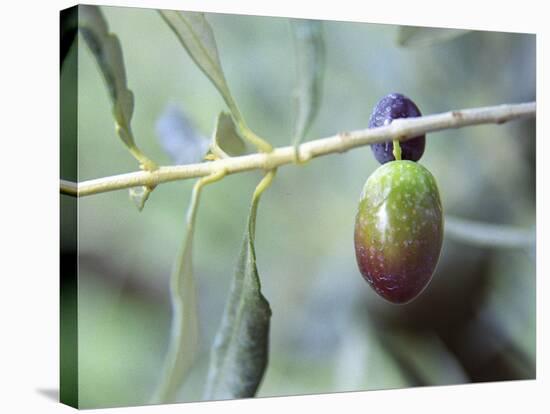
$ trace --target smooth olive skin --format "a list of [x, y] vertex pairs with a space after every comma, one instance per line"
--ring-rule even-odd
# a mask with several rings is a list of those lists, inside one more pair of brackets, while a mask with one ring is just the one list
[[441, 251], [444, 227], [441, 203], [438, 189], [434, 177], [424, 166], [412, 161], [404, 160], [389, 162], [380, 166], [366, 181], [360, 199], [354, 233], [356, 257], [359, 269], [364, 278], [379, 295], [392, 303], [403, 304], [415, 299], [428, 284], [435, 270]]
[[[399, 93], [390, 93], [384, 97], [376, 104], [370, 117], [368, 127], [373, 128], [389, 125], [393, 120], [401, 118], [409, 118], [418, 117], [422, 115], [417, 105], [409, 98]], [[410, 138], [400, 143], [401, 151], [401, 160], [407, 160], [418, 161], [423, 155], [425, 148], [425, 134], [417, 137]], [[395, 160], [393, 153], [393, 142], [389, 141], [384, 143], [372, 144], [371, 148], [376, 159], [382, 164]]]

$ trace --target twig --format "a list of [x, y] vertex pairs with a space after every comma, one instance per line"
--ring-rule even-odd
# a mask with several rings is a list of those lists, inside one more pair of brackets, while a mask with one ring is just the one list
[[451, 238], [471, 244], [483, 247], [504, 248], [516, 248], [521, 247], [528, 248], [535, 245], [535, 231], [523, 228], [506, 225], [492, 224], [464, 219], [447, 215], [445, 218], [445, 233]]
[[[329, 137], [303, 143], [299, 147], [300, 160], [305, 161], [318, 157], [335, 153], [341, 153], [357, 147], [393, 140], [402, 141], [425, 133], [482, 124], [500, 124], [510, 120], [536, 117], [536, 102], [516, 104], [506, 104], [495, 106], [459, 110], [416, 118], [398, 119], [387, 126], [342, 133]], [[231, 174], [258, 169], [269, 170], [295, 161], [295, 151], [293, 146], [279, 147], [270, 153], [259, 153], [194, 164], [160, 167], [153, 171], [140, 171], [85, 181], [77, 184], [61, 180], [61, 192], [68, 195], [84, 196], [140, 186], [154, 186], [167, 182], [211, 175], [222, 171]]]

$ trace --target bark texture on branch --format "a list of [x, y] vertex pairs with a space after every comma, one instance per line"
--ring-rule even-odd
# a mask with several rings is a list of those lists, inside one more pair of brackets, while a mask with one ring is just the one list
[[[300, 161], [302, 162], [318, 157], [335, 153], [341, 153], [357, 147], [393, 140], [403, 140], [426, 133], [443, 130], [483, 124], [499, 124], [512, 120], [536, 117], [536, 102], [516, 104], [505, 104], [496, 106], [456, 110], [444, 113], [420, 117], [394, 120], [390, 125], [378, 128], [345, 132], [329, 137], [305, 142], [299, 146]], [[76, 196], [84, 196], [141, 186], [153, 187], [161, 183], [205, 176], [225, 171], [226, 175], [258, 169], [268, 170], [295, 162], [295, 154], [293, 145], [274, 149], [271, 153], [257, 153], [194, 164], [160, 167], [153, 171], [140, 171], [84, 181], [78, 184], [61, 179], [61, 193]]]

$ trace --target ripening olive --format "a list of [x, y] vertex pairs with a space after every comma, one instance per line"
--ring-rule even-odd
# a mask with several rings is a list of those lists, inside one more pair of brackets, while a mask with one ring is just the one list
[[359, 269], [364, 278], [379, 295], [393, 303], [406, 303], [417, 297], [430, 281], [439, 259], [443, 237], [443, 218], [439, 192], [434, 177], [424, 166], [412, 161], [404, 160], [390, 162], [382, 165], [367, 179], [362, 192], [355, 225], [355, 245], [356, 257]]
[[[370, 117], [368, 127], [373, 128], [387, 125], [391, 123], [394, 119], [403, 118], [417, 117], [421, 116], [421, 112], [414, 102], [404, 95], [397, 93], [391, 93], [382, 98], [376, 105]], [[411, 138], [400, 143], [401, 151], [401, 159], [406, 160], [418, 161], [422, 157], [425, 147], [425, 135]], [[376, 159], [382, 164], [395, 160], [393, 153], [393, 142], [387, 142], [370, 145]]]

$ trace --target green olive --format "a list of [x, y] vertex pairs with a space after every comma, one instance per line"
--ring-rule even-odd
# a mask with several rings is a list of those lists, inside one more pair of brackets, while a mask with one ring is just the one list
[[358, 267], [364, 278], [379, 295], [393, 303], [407, 303], [419, 295], [431, 279], [439, 259], [443, 238], [443, 219], [441, 202], [436, 182], [431, 173], [424, 166], [412, 161], [402, 160], [389, 162], [379, 167], [366, 181], [361, 196], [355, 226], [355, 248]]

